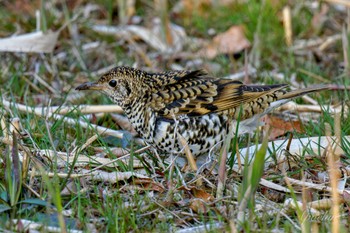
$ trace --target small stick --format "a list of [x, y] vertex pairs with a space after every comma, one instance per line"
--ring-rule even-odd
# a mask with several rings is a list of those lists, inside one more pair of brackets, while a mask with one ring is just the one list
[[[36, 115], [49, 118], [51, 117], [57, 120], [61, 120], [69, 124], [74, 125], [78, 122], [80, 126], [85, 128], [92, 127], [100, 134], [113, 136], [119, 138], [123, 138], [124, 134], [122, 131], [114, 130], [104, 127], [89, 123], [86, 122], [81, 120], [77, 120], [67, 117], [61, 116], [57, 114], [53, 114], [52, 112], [48, 111], [45, 114], [42, 108], [34, 108], [22, 104], [14, 103], [8, 102], [10, 101], [3, 100], [3, 106], [8, 109], [12, 106], [16, 107], [19, 111], [27, 112], [32, 113]], [[144, 145], [144, 141], [142, 139], [136, 138], [135, 141], [138, 144]], [[45, 108], [47, 110], [51, 108]]]
[[[94, 135], [88, 139], [80, 148], [80, 152], [81, 151], [83, 150], [87, 147], [98, 138], [98, 135]], [[75, 147], [71, 153], [71, 154], [75, 154], [78, 149], [78, 147]]]
[[[130, 154], [129, 152], [128, 154], [127, 154], [123, 156], [110, 161], [106, 163], [96, 167], [94, 169], [90, 170], [90, 173], [103, 167], [113, 163], [117, 161], [125, 158], [131, 155]], [[134, 153], [140, 153], [150, 148], [152, 146], [147, 145], [149, 146], [146, 146], [140, 149], [135, 151]]]
[[345, 7], [350, 7], [350, 2], [347, 0], [325, 0], [325, 1], [330, 3], [333, 4], [341, 4], [347, 6]]

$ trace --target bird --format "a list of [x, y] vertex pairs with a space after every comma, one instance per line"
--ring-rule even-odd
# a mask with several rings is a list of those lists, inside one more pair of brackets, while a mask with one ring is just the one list
[[128, 118], [132, 126], [148, 145], [153, 146], [161, 154], [184, 154], [184, 147], [178, 138], [181, 137], [186, 140], [188, 147], [195, 158], [208, 153], [213, 149], [217, 150], [221, 148], [226, 137], [230, 131], [236, 132], [237, 123], [244, 129], [239, 134], [251, 131], [251, 125], [257, 125], [260, 117], [277, 107], [289, 101], [293, 98], [306, 94], [326, 89], [324, 86], [307, 88], [290, 91], [286, 90], [287, 84], [260, 85], [246, 85], [239, 81], [209, 76], [204, 70], [190, 70], [168, 71], [156, 73], [148, 72], [142, 70], [124, 66], [118, 66], [103, 74], [96, 82], [86, 82], [75, 88], [80, 91], [87, 90], [98, 91], [108, 96], [113, 102], [121, 107]]

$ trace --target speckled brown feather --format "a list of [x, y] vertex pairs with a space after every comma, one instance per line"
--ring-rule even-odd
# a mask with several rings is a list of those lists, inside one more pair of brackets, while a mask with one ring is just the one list
[[[238, 115], [234, 114], [239, 107], [243, 104], [248, 104], [257, 100], [262, 102], [267, 101], [271, 102], [276, 100], [286, 92], [280, 90], [287, 85], [253, 86], [247, 86], [238, 81], [210, 78], [206, 77], [204, 72], [200, 71], [195, 71], [183, 76], [175, 82], [173, 82], [174, 78], [170, 78], [172, 82], [158, 89], [152, 94], [151, 103], [151, 107], [161, 115], [166, 118], [171, 118], [185, 114], [190, 117], [199, 116], [214, 112], [220, 114], [227, 112], [236, 118]], [[257, 104], [255, 108], [243, 117], [248, 118], [254, 114], [262, 112], [266, 106]], [[162, 79], [167, 80], [166, 75]]]
[[97, 82], [85, 83], [75, 89], [80, 90], [98, 90], [109, 96], [115, 103], [121, 106], [137, 132], [144, 138], [146, 142], [153, 145], [162, 152], [173, 153], [181, 152], [181, 144], [176, 139], [178, 134], [182, 135], [186, 140], [194, 156], [208, 152], [213, 146], [221, 145], [229, 129], [230, 123], [239, 117], [242, 122], [241, 126], [250, 125], [252, 122], [256, 124], [258, 118], [275, 107], [285, 103], [290, 99], [304, 94], [325, 89], [324, 87], [308, 88], [288, 92], [284, 90], [287, 84], [265, 85], [245, 85], [238, 81], [210, 77], [204, 71], [173, 71], [158, 73], [150, 73], [128, 67], [116, 67], [102, 76]]

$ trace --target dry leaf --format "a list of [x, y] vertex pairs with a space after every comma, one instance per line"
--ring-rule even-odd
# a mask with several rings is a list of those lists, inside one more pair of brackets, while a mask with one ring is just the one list
[[214, 197], [212, 195], [201, 189], [199, 189], [195, 187], [191, 187], [191, 190], [194, 196], [194, 197], [204, 200], [205, 202], [209, 202], [214, 200]]
[[49, 31], [45, 33], [40, 31], [7, 38], [0, 39], [0, 51], [9, 52], [24, 52], [45, 53], [50, 53], [53, 51], [56, 44], [59, 33], [59, 31], [55, 32]]
[[199, 56], [203, 56], [208, 58], [211, 59], [215, 57], [220, 54], [234, 54], [239, 52], [245, 49], [250, 47], [251, 44], [245, 36], [243, 26], [231, 26], [227, 31], [220, 34], [219, 34], [213, 38], [212, 42], [205, 48], [199, 51]]
[[141, 190], [148, 190], [156, 191], [161, 193], [165, 191], [165, 189], [161, 184], [154, 181], [150, 179], [147, 179], [135, 178], [133, 183], [136, 184], [138, 184], [140, 188], [138, 189]]
[[281, 118], [275, 116], [269, 115], [265, 115], [262, 119], [266, 124], [268, 126], [271, 128], [271, 132], [269, 136], [269, 140], [273, 140], [279, 137], [284, 135], [288, 132], [293, 132], [295, 131], [301, 133], [305, 131], [302, 129], [302, 125], [300, 121], [286, 121]]
[[181, 27], [174, 24], [170, 24], [170, 29], [172, 37], [173, 46], [169, 46], [166, 42], [162, 40], [161, 31], [161, 24], [159, 20], [155, 20], [154, 25], [151, 30], [147, 28], [141, 26], [133, 25], [120, 26], [116, 27], [111, 26], [99, 25], [92, 26], [92, 29], [97, 32], [116, 36], [120, 38], [126, 38], [141, 39], [150, 46], [155, 49], [163, 53], [171, 53], [181, 51], [183, 45], [187, 38], [185, 30]]
[[24, 16], [34, 16], [36, 10], [40, 9], [40, 1], [38, 0], [18, 0], [14, 1], [3, 1], [4, 5], [5, 8], [6, 6], [6, 10], [10, 11], [10, 12], [14, 13], [19, 16], [19, 15], [23, 17]]
[[[140, 190], [142, 191], [147, 190], [151, 190], [161, 192], [163, 192], [165, 189], [161, 184], [157, 183], [150, 178], [144, 175], [138, 173], [132, 172], [110, 172], [102, 171], [100, 170], [91, 172], [91, 171], [83, 169], [82, 172], [84, 174], [91, 174], [91, 176], [87, 176], [88, 178], [96, 181], [100, 181], [112, 183], [116, 183], [120, 181], [123, 181], [127, 183], [123, 188], [123, 190]], [[131, 183], [133, 184], [128, 184], [128, 180], [133, 177], [134, 178], [132, 182]]]
[[208, 212], [209, 210], [206, 205], [204, 201], [201, 199], [195, 198], [197, 199], [192, 199], [190, 202], [190, 207], [193, 211], [197, 213], [204, 214]]
[[[166, 45], [166, 49], [165, 53], [171, 53], [178, 52], [182, 51], [182, 49], [184, 45], [187, 40], [187, 36], [186, 32], [184, 28], [178, 25], [171, 23], [169, 23], [166, 38], [165, 38], [161, 41]], [[153, 34], [159, 38], [163, 38], [163, 30], [164, 30], [160, 19], [158, 18], [157, 18], [153, 20], [153, 26], [151, 31]], [[171, 42], [171, 44], [168, 43]]]
[[275, 202], [279, 202], [277, 203], [284, 201], [284, 200], [286, 197], [287, 196], [283, 193], [263, 186], [260, 189], [260, 193], [264, 196], [269, 200]]
[[172, 12], [176, 14], [177, 15], [178, 14], [183, 18], [191, 18], [195, 15], [193, 14], [200, 16], [204, 16], [208, 13], [208, 9], [210, 9], [212, 4], [212, 0], [195, 0], [197, 1], [189, 0], [182, 0], [177, 2], [177, 4], [173, 7]]
[[214, 1], [210, 0], [195, 0], [197, 1], [189, 0], [182, 0], [177, 2], [177, 4], [173, 7], [172, 12], [173, 13], [177, 15], [181, 16], [182, 20], [184, 18], [191, 18], [194, 16], [200, 16], [205, 17], [209, 14], [213, 7], [223, 6], [227, 6], [235, 3], [235, 0], [218, 0]]

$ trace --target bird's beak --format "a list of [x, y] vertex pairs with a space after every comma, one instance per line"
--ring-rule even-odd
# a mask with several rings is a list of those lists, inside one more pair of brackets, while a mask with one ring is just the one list
[[80, 90], [78, 91], [85, 90], [102, 90], [103, 88], [104, 87], [96, 82], [87, 82], [85, 83], [84, 83], [75, 88], [75, 90]]

